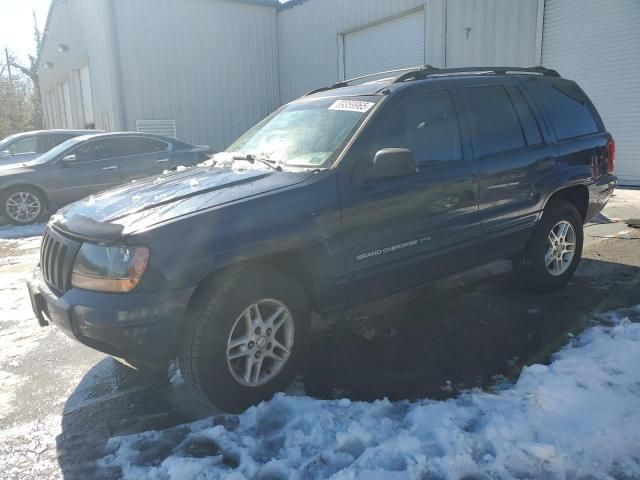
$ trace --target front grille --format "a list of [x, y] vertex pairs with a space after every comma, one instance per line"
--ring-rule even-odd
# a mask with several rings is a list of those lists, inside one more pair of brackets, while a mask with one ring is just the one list
[[45, 281], [49, 287], [59, 293], [65, 293], [70, 287], [70, 280], [73, 263], [76, 254], [80, 246], [80, 243], [63, 236], [48, 227], [44, 232], [41, 246], [40, 259], [41, 270]]

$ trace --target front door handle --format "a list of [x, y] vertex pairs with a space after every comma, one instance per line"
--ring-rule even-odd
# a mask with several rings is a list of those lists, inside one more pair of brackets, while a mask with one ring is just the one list
[[112, 165], [114, 166], [103, 167], [102, 170], [113, 170], [118, 168], [117, 165]]
[[165, 163], [169, 161], [169, 159], [160, 159], [155, 161], [158, 163]]

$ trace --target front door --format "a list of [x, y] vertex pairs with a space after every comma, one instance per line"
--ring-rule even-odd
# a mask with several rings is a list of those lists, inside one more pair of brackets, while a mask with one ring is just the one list
[[80, 199], [84, 197], [112, 187], [121, 183], [117, 159], [113, 159], [113, 153], [117, 143], [116, 139], [105, 138], [88, 141], [65, 153], [65, 156], [75, 155], [74, 161], [64, 162], [60, 158], [53, 167], [57, 169], [56, 175], [58, 176], [56, 197], [60, 206]]
[[[543, 128], [539, 114], [530, 106], [516, 79], [483, 79], [481, 83], [462, 85], [461, 90], [469, 123], [474, 155], [478, 170], [479, 190], [479, 213], [487, 239], [494, 250], [490, 253], [494, 256], [521, 248], [537, 220], [540, 201], [540, 192], [536, 183], [556, 169], [556, 148], [544, 140], [548, 134]], [[492, 241], [493, 236], [504, 241]]]
[[[477, 221], [477, 184], [474, 164], [463, 152], [456, 105], [452, 93], [445, 89], [430, 89], [406, 98], [382, 110], [375, 125], [370, 126], [372, 134], [362, 140], [361, 146], [353, 149], [355, 167], [348, 175], [342, 174], [339, 180], [339, 190], [342, 210], [343, 226], [339, 243], [345, 258], [345, 265], [350, 276], [350, 298], [355, 302], [414, 284], [449, 270], [455, 270], [460, 264], [474, 262], [468, 255], [468, 245], [480, 240], [481, 229]], [[418, 168], [417, 174], [402, 177], [366, 181], [366, 169], [376, 152], [383, 148], [408, 148], [413, 152]]]

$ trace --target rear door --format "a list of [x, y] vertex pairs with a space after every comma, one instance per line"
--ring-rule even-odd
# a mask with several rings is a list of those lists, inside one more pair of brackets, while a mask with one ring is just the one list
[[138, 179], [157, 174], [171, 167], [171, 144], [155, 138], [142, 136], [133, 136], [129, 137], [120, 137], [116, 146], [120, 170], [120, 174], [124, 181]]
[[539, 183], [556, 169], [557, 149], [548, 143], [549, 134], [545, 130], [538, 111], [533, 108], [526, 94], [513, 78], [502, 78], [465, 81], [460, 87], [470, 130], [474, 158], [478, 170], [479, 192], [479, 213], [485, 234], [489, 237], [504, 238], [503, 242], [489, 242], [491, 249], [485, 253], [492, 257], [511, 250], [518, 250], [537, 220], [542, 192], [539, 188]]
[[[344, 230], [340, 241], [350, 278], [352, 301], [359, 301], [417, 283], [448, 270], [453, 270], [466, 262], [474, 263], [463, 252], [466, 247], [480, 239], [481, 230], [477, 221], [477, 192], [476, 173], [472, 160], [464, 156], [454, 96], [449, 89], [433, 88], [414, 94], [382, 110], [368, 136], [353, 154], [358, 158], [351, 178], [339, 180]], [[359, 181], [361, 166], [370, 164], [375, 152], [384, 148], [409, 148], [413, 153], [419, 168], [417, 174], [398, 178], [389, 178], [370, 181]], [[460, 255], [449, 256], [450, 251]]]

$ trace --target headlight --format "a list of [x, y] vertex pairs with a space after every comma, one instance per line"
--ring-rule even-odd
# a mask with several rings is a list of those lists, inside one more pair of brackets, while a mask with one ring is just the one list
[[137, 286], [148, 265], [149, 257], [149, 249], [144, 246], [109, 246], [87, 243], [83, 243], [76, 257], [72, 274], [71, 282], [74, 287], [105, 292], [129, 292]]

